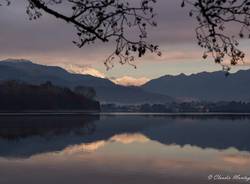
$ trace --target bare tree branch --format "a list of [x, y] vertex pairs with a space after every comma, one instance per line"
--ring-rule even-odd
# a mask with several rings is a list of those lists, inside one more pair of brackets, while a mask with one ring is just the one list
[[[27, 13], [31, 19], [36, 19], [42, 16], [44, 12], [63, 20], [75, 26], [78, 39], [77, 41], [73, 41], [78, 47], [82, 47], [87, 44], [92, 44], [99, 40], [103, 42], [116, 41], [114, 52], [106, 59], [105, 63], [108, 68], [112, 66], [115, 59], [118, 59], [121, 64], [127, 63], [132, 65], [136, 56], [140, 57], [144, 55], [148, 52], [156, 53], [161, 56], [158, 46], [147, 42], [147, 26], [157, 26], [154, 20], [155, 16], [153, 9], [153, 5], [157, 0], [140, 0], [136, 1], [126, 0], [26, 0], [29, 4], [27, 8]], [[189, 15], [198, 21], [198, 25], [195, 30], [199, 46], [205, 49], [203, 56], [205, 60], [209, 55], [213, 56], [216, 63], [222, 64], [225, 59], [229, 58], [232, 66], [244, 61], [245, 54], [239, 48], [238, 38], [244, 38], [245, 35], [250, 38], [250, 0], [183, 0], [181, 7], [188, 5], [190, 8]], [[65, 5], [70, 8], [70, 13], [63, 11], [58, 11], [53, 5]], [[239, 28], [238, 33], [231, 35], [230, 31], [232, 26]], [[0, 0], [0, 5], [6, 4], [9, 5], [10, 0]], [[223, 69], [229, 70], [230, 66], [226, 65]], [[128, 32], [132, 32], [136, 35], [132, 36]]]
[[0, 0], [0, 6], [5, 5], [10, 5], [10, 0]]
[[[80, 48], [87, 44], [91, 44], [97, 41], [101, 41], [105, 43], [111, 41], [116, 41], [114, 52], [106, 59], [105, 64], [107, 68], [111, 67], [116, 59], [122, 64], [130, 64], [134, 66], [133, 62], [136, 56], [141, 57], [148, 52], [154, 53], [161, 55], [158, 46], [147, 42], [147, 26], [157, 26], [154, 20], [155, 16], [153, 9], [153, 5], [157, 0], [139, 0], [135, 2], [128, 0], [27, 0], [28, 6], [26, 11], [30, 19], [31, 20], [41, 18], [42, 13], [46, 13], [73, 25], [76, 29], [77, 40], [72, 42]], [[54, 7], [56, 4], [66, 8], [61, 11], [58, 10], [58, 6]], [[5, 2], [9, 5], [9, 0], [0, 0]], [[132, 32], [134, 35], [128, 34]]]
[[[245, 55], [238, 47], [239, 43], [235, 34], [231, 35], [227, 29], [231, 29], [227, 27], [239, 27], [238, 38], [243, 38], [246, 33], [250, 39], [249, 29], [250, 23], [250, 0], [183, 0], [182, 7], [186, 5], [192, 6], [189, 15], [197, 19], [199, 25], [196, 29], [196, 34], [198, 41], [198, 45], [205, 49], [203, 57], [205, 60], [210, 53], [213, 56], [216, 63], [224, 64], [222, 63], [226, 57], [230, 58], [231, 65], [235, 65], [243, 61]], [[231, 66], [224, 66], [224, 69], [229, 70]]]

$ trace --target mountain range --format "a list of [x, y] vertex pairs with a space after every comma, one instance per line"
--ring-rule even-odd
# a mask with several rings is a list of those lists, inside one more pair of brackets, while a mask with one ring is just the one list
[[117, 85], [108, 79], [95, 77], [90, 75], [76, 74], [70, 73], [64, 69], [60, 67], [54, 66], [48, 66], [37, 64], [27, 60], [17, 60], [10, 59], [6, 60], [0, 61], [0, 81], [13, 80], [22, 81], [31, 84], [35, 84], [35, 85], [44, 83], [47, 81], [51, 81], [55, 85], [65, 87], [73, 88], [77, 86], [85, 86], [92, 87], [96, 90], [97, 94], [97, 100], [103, 103], [118, 103], [122, 104], [151, 103], [164, 103], [173, 101], [174, 99], [166, 95], [148, 92], [139, 87], [128, 87]]
[[84, 86], [93, 87], [97, 93], [97, 99], [102, 103], [132, 104], [153, 103], [166, 103], [176, 101], [211, 101], [209, 102], [218, 101], [250, 101], [250, 70], [241, 70], [228, 76], [226, 76], [224, 71], [208, 72], [204, 72], [188, 75], [182, 74], [174, 76], [166, 75], [156, 79], [151, 80], [145, 84], [139, 87], [125, 86], [121, 86], [110, 80], [102, 77], [73, 73], [57, 66], [48, 66], [37, 64], [27, 60], [17, 60], [10, 59], [6, 60], [0, 61], [0, 81], [13, 80], [23, 81], [32, 84], [41, 84], [50, 81], [55, 85], [72, 88], [79, 86]]
[[223, 71], [209, 72], [200, 72], [202, 73], [188, 75], [182, 74], [175, 76], [166, 75], [157, 79], [154, 79], [143, 85], [141, 88], [149, 92], [153, 92], [161, 94], [166, 94], [172, 97], [176, 98], [180, 100], [187, 100], [212, 101], [250, 101], [250, 70], [239, 70], [238, 72], [227, 75]]
[[143, 77], [121, 76], [123, 77], [109, 77], [105, 75], [106, 74], [96, 69], [90, 65], [72, 64], [65, 64], [57, 63], [59, 64], [54, 64], [51, 66], [58, 66], [62, 68], [71, 73], [76, 74], [90, 75], [96, 77], [102, 78], [106, 78], [110, 80], [114, 83], [118, 85], [127, 86], [140, 86], [144, 84], [150, 80], [149, 78]]

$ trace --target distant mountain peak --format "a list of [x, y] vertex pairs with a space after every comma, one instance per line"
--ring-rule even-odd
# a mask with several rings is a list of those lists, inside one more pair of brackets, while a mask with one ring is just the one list
[[119, 78], [113, 78], [109, 80], [111, 80], [116, 84], [124, 86], [141, 86], [148, 82], [149, 81], [151, 80], [145, 77], [141, 77], [137, 78], [129, 76], [124, 76]]
[[106, 78], [104, 73], [101, 72], [97, 70], [89, 65], [72, 64], [55, 64], [60, 67], [61, 67], [70, 73], [76, 74], [89, 75], [100, 78]]

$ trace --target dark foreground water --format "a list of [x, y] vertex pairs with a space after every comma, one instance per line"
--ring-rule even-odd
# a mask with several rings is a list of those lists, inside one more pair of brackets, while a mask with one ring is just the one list
[[178, 184], [227, 183], [231, 184], [242, 183], [250, 183], [250, 118], [246, 116], [199, 116], [129, 115], [85, 115], [61, 116], [0, 116], [0, 184], [117, 184]]

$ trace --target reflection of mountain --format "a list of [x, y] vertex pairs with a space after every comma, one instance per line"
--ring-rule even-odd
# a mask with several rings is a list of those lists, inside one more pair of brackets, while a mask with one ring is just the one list
[[103, 147], [108, 143], [115, 142], [122, 144], [129, 144], [137, 142], [138, 143], [145, 143], [150, 140], [149, 139], [143, 135], [138, 133], [134, 133], [130, 134], [126, 133], [127, 134], [123, 134], [115, 135], [109, 139], [107, 140], [99, 140], [95, 142], [86, 143], [70, 146], [64, 149], [63, 152], [67, 154], [67, 153], [71, 154], [84, 151], [85, 152], [93, 152]]
[[[0, 137], [0, 156], [5, 157], [29, 157], [36, 154], [59, 151], [71, 146], [78, 145], [82, 145], [87, 150], [94, 150], [105, 145], [105, 141], [114, 141], [124, 144], [128, 144], [135, 141], [143, 143], [150, 139], [168, 145], [173, 144], [182, 145], [193, 145], [203, 148], [226, 149], [230, 147], [234, 147], [242, 151], [250, 151], [249, 138], [250, 140], [250, 128], [249, 117], [234, 118], [228, 117], [212, 117], [195, 116], [191, 117], [165, 116], [104, 116], [98, 122], [96, 116], [84, 117], [35, 117], [1, 117]], [[39, 124], [34, 127], [30, 125], [35, 121]]]

